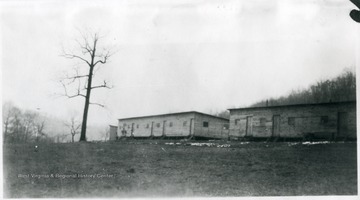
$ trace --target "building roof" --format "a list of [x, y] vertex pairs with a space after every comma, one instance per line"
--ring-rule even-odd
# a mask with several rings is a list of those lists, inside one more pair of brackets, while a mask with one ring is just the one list
[[158, 117], [162, 117], [178, 115], [189, 114], [199, 114], [211, 117], [216, 118], [223, 120], [229, 121], [228, 119], [212, 115], [208, 114], [195, 111], [187, 111], [185, 112], [180, 112], [164, 114], [153, 115], [143, 116], [134, 117], [124, 118], [117, 119], [120, 120], [137, 119], [141, 118]]
[[238, 108], [234, 108], [228, 109], [229, 111], [238, 110], [251, 110], [271, 108], [278, 108], [295, 107], [299, 107], [316, 106], [321, 106], [334, 105], [351, 104], [356, 104], [356, 101], [348, 101], [344, 102], [334, 102], [320, 103], [302, 104], [294, 104], [286, 105], [270, 106], [252, 107]]

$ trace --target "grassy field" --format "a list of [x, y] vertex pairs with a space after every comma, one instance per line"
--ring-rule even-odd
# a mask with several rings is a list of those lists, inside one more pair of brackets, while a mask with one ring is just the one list
[[26, 197], [159, 197], [208, 196], [267, 196], [320, 195], [357, 195], [357, 166], [356, 143], [339, 143], [317, 144], [288, 143], [284, 142], [275, 143], [253, 142], [214, 142], [142, 140], [125, 141], [101, 143], [39, 144], [36, 150], [34, 144], [20, 145], [4, 145], [4, 196], [17, 198]]

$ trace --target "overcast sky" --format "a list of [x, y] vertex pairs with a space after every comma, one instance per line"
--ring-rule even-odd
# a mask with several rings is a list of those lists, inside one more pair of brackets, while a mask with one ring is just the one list
[[20, 107], [27, 109], [37, 109], [55, 116], [65, 118], [75, 113], [81, 116], [83, 107], [84, 99], [69, 99], [56, 95], [63, 93], [63, 89], [57, 80], [66, 71], [70, 72], [79, 63], [60, 56], [62, 47], [70, 48], [75, 45], [74, 39], [79, 36], [77, 29], [99, 31], [105, 37], [100, 40], [101, 45], [115, 47], [116, 51], [108, 63], [99, 70], [97, 77], [99, 82], [103, 78], [115, 86], [112, 90], [94, 91], [92, 100], [106, 104], [106, 110], [95, 106], [90, 108], [90, 123], [107, 123], [116, 124], [116, 119], [134, 116], [193, 110], [204, 112], [219, 111], [229, 108], [246, 106], [263, 99], [285, 95], [293, 89], [304, 88], [318, 80], [333, 77], [341, 73], [343, 68], [356, 68], [356, 56], [360, 25], [351, 20], [349, 13], [355, 6], [348, 0], [294, 0], [208, 1], [184, 0], [170, 1], [166, 0], [120, 1], [31, 1], [1, 1], [1, 43], [2, 91], [3, 101], [12, 101]]

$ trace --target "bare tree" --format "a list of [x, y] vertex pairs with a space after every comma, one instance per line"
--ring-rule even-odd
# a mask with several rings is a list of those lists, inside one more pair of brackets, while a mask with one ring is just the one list
[[70, 123], [65, 123], [65, 124], [70, 130], [70, 131], [72, 138], [72, 143], [74, 143], [74, 139], [75, 135], [79, 133], [79, 130], [81, 126], [81, 124], [76, 121], [75, 117], [72, 117], [70, 121]]
[[3, 143], [24, 143], [31, 142], [36, 141], [34, 142], [45, 141], [50, 142], [51, 139], [44, 131], [46, 123], [46, 117], [42, 116], [39, 112], [31, 110], [24, 111], [17, 107], [11, 102], [5, 102], [3, 105]]
[[61, 143], [65, 142], [65, 140], [68, 135], [69, 134], [59, 134], [55, 136], [55, 142], [60, 143]]
[[23, 119], [23, 140], [25, 143], [28, 142], [31, 137], [37, 130], [36, 131], [36, 126], [35, 121], [38, 116], [38, 114], [34, 112], [30, 111], [26, 111], [24, 114]]
[[22, 121], [22, 112], [19, 108], [15, 107], [14, 108], [12, 115], [13, 113], [13, 118], [11, 122], [12, 123], [11, 130], [11, 138], [14, 143], [14, 141], [18, 142], [22, 139], [21, 134], [22, 136], [22, 126], [23, 128]]
[[35, 123], [37, 133], [36, 131], [36, 142], [40, 141], [39, 140], [39, 136], [40, 138], [42, 137], [46, 137], [46, 134], [44, 133], [45, 121], [46, 120], [41, 120], [43, 121], [39, 121]]
[[[89, 105], [93, 104], [104, 108], [104, 105], [90, 101], [91, 93], [93, 89], [106, 88], [110, 89], [111, 88], [104, 79], [101, 84], [93, 85], [95, 73], [99, 68], [99, 66], [105, 64], [112, 55], [110, 49], [102, 48], [99, 52], [98, 48], [99, 42], [101, 38], [98, 33], [88, 35], [82, 34], [81, 41], [76, 40], [78, 47], [79, 53], [67, 52], [64, 50], [63, 56], [68, 59], [75, 59], [83, 64], [88, 68], [83, 73], [79, 73], [78, 69], [75, 70], [75, 74], [66, 77], [60, 81], [64, 88], [65, 94], [68, 98], [83, 97], [85, 101], [82, 120], [81, 130], [80, 141], [86, 141], [86, 133], [88, 113], [89, 109]], [[67, 87], [73, 83], [77, 83], [77, 89], [73, 93], [69, 95]], [[82, 87], [82, 79], [84, 84]]]
[[3, 139], [5, 143], [8, 139], [13, 140], [14, 138], [14, 132], [16, 121], [18, 120], [21, 113], [21, 112], [18, 108], [14, 106], [12, 102], [5, 102], [2, 107], [3, 127]]
[[3, 127], [3, 136], [4, 140], [6, 136], [7, 136], [8, 132], [12, 117], [13, 117], [14, 107], [12, 103], [10, 102], [5, 102], [2, 107], [2, 111]]
[[105, 142], [109, 137], [110, 133], [110, 127], [106, 127], [104, 130], [104, 132], [102, 132], [102, 136], [103, 136]]

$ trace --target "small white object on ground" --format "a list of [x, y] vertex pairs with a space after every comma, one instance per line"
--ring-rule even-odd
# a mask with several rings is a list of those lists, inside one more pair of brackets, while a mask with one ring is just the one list
[[318, 142], [304, 142], [301, 144], [305, 145], [309, 145], [322, 144], [327, 144], [331, 142], [327, 141], [320, 141]]

